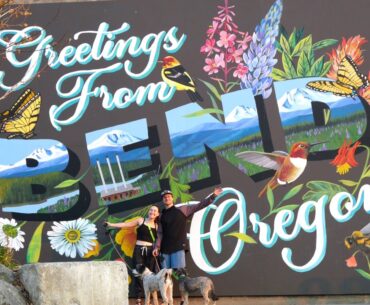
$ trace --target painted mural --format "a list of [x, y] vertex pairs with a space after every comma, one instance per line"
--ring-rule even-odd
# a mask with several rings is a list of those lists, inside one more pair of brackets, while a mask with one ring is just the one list
[[11, 252], [20, 263], [79, 260], [114, 260], [123, 258], [131, 264], [136, 236], [135, 229], [123, 229], [106, 232], [103, 222], [122, 222], [146, 215], [151, 204], [160, 203], [162, 189], [171, 189], [178, 204], [194, 204], [221, 184], [223, 192], [212, 205], [196, 213], [189, 223], [187, 264], [191, 275], [209, 274], [221, 295], [285, 295], [370, 294], [370, 140], [367, 120], [370, 116], [370, 61], [366, 52], [370, 35], [369, 27], [364, 27], [370, 5], [364, 0], [357, 1], [355, 8], [345, 0], [329, 1], [280, 0], [248, 1], [229, 0], [136, 2], [129, 1], [24, 5], [0, 4], [1, 12], [11, 9], [11, 18], [1, 13], [0, 31], [0, 248]]

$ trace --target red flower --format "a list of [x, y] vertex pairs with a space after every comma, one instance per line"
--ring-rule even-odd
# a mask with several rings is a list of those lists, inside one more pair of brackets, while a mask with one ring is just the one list
[[346, 263], [347, 267], [352, 268], [358, 267], [357, 266], [357, 262], [354, 254], [353, 256], [352, 256], [346, 260]]
[[330, 61], [332, 62], [332, 66], [330, 70], [327, 75], [328, 78], [336, 79], [339, 66], [342, 60], [346, 55], [351, 57], [354, 62], [358, 65], [362, 64], [364, 60], [362, 54], [363, 50], [361, 49], [362, 45], [368, 41], [364, 37], [358, 36], [350, 37], [347, 41], [344, 37], [341, 44], [329, 54]]
[[361, 144], [358, 140], [351, 148], [350, 144], [346, 144], [346, 139], [340, 148], [339, 148], [337, 156], [329, 163], [331, 164], [337, 167], [337, 168], [336, 172], [342, 175], [346, 174], [352, 167], [354, 167], [358, 166], [358, 162], [355, 159], [355, 152], [358, 147]]

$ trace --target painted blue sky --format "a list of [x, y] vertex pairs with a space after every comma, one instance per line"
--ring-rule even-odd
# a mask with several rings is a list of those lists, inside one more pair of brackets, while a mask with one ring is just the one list
[[220, 122], [210, 115], [205, 115], [198, 117], [190, 118], [184, 117], [187, 115], [192, 113], [203, 109], [199, 104], [195, 103], [191, 103], [166, 112], [166, 116], [170, 133], [171, 136], [179, 132], [190, 129], [204, 123], [215, 123]]
[[0, 147], [2, 148], [0, 151], [0, 165], [8, 165], [13, 164], [21, 159], [26, 157], [30, 154], [36, 149], [41, 148], [48, 148], [52, 146], [56, 145], [61, 142], [58, 141], [46, 139], [45, 140], [41, 139], [30, 139], [26, 140], [22, 139], [0, 139]]
[[91, 143], [100, 137], [102, 135], [112, 130], [114, 130], [118, 129], [129, 133], [139, 138], [143, 139], [147, 139], [148, 137], [148, 131], [147, 120], [145, 119], [142, 119], [134, 121], [131, 122], [113, 126], [95, 131], [90, 132], [86, 134], [86, 140], [89, 145]]

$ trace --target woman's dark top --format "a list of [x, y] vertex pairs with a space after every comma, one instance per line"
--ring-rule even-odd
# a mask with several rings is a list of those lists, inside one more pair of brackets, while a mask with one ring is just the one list
[[[152, 243], [154, 243], [154, 241], [157, 238], [157, 232], [156, 228], [151, 228], [149, 229], [148, 225], [144, 224], [145, 220], [144, 221], [137, 229], [137, 240], [144, 241]], [[150, 232], [150, 229], [152, 233], [153, 237], [151, 236]], [[154, 238], [154, 240], [152, 239]]]

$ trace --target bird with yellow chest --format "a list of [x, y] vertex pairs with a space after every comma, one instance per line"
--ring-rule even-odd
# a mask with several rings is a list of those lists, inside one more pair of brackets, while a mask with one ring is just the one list
[[165, 56], [161, 62], [162, 66], [161, 74], [163, 81], [171, 87], [175, 87], [179, 91], [186, 91], [189, 97], [192, 102], [200, 102], [204, 100], [197, 91], [193, 80], [189, 74], [175, 57], [171, 56]]

